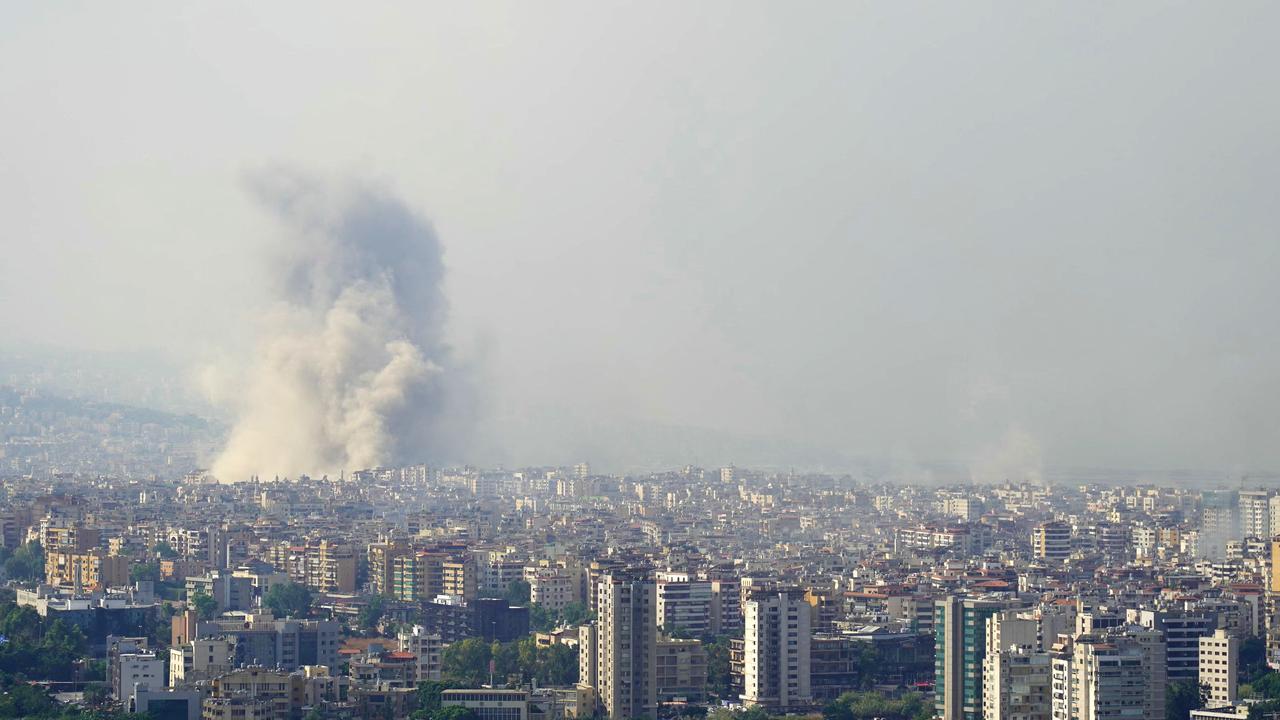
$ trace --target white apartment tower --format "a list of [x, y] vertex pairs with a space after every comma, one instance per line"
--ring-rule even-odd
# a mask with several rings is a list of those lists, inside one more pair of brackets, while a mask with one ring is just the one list
[[1216, 708], [1235, 704], [1238, 699], [1237, 686], [1240, 640], [1229, 635], [1225, 629], [1218, 628], [1213, 635], [1199, 637], [1199, 683], [1209, 689], [1208, 708]]
[[1238, 501], [1242, 535], [1246, 537], [1269, 538], [1271, 530], [1270, 513], [1270, 500], [1272, 495], [1271, 491], [1264, 489], [1239, 491]]
[[1165, 716], [1166, 663], [1163, 636], [1159, 631], [1132, 626], [1125, 626], [1094, 634], [1084, 634], [1056, 647], [1051, 663], [1052, 691], [1052, 720], [1162, 720]]
[[777, 713], [811, 704], [810, 675], [811, 609], [799, 589], [754, 593], [745, 604], [744, 691], [741, 698], [747, 705], [761, 705]]
[[1033, 610], [1008, 610], [991, 615], [986, 624], [986, 649], [982, 670], [982, 716], [984, 720], [1049, 720], [1051, 711], [1050, 656], [1041, 645], [1042, 621]]
[[983, 720], [1050, 720], [1052, 707], [1051, 690], [1050, 655], [1044, 652], [1038, 652], [1025, 647], [1018, 647], [995, 652], [989, 651], [984, 661], [983, 678]]
[[397, 638], [400, 651], [412, 653], [415, 657], [415, 681], [420, 682], [441, 680], [441, 663], [443, 648], [442, 638], [439, 634], [429, 633], [421, 624], [410, 627], [402, 627], [398, 633]]

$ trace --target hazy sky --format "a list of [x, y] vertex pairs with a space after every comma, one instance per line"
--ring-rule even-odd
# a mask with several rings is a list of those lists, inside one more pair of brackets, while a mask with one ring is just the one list
[[195, 365], [245, 356], [275, 279], [263, 257], [278, 227], [245, 190], [245, 178], [271, 165], [383, 185], [433, 222], [445, 250], [451, 340], [487, 388], [478, 438], [464, 459], [628, 465], [685, 455], [690, 437], [708, 443], [692, 460], [716, 464], [773, 453], [777, 465], [846, 455], [893, 459], [901, 473], [932, 459], [972, 467], [976, 476], [1009, 475], [1035, 464], [1215, 468], [1227, 473], [1280, 467], [1280, 178], [1278, 3], [734, 2], [296, 3], [7, 3], [0, 7], [0, 339], [107, 349], [155, 348]]

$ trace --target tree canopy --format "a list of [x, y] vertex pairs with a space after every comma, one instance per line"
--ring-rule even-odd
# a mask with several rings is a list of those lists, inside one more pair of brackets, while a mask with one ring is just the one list
[[305, 618], [309, 612], [312, 601], [311, 593], [305, 586], [289, 582], [273, 585], [263, 597], [263, 605], [270, 609], [276, 617], [282, 618], [287, 617]]
[[882, 718], [886, 720], [929, 720], [933, 714], [933, 707], [922, 694], [911, 692], [892, 699], [878, 692], [864, 692], [852, 691], [843, 694], [823, 708], [823, 720], [872, 720], [876, 718]]
[[566, 686], [578, 682], [578, 666], [576, 650], [565, 645], [556, 644], [549, 647], [538, 647], [533, 638], [527, 637], [510, 643], [488, 643], [478, 638], [471, 638], [450, 644], [442, 652], [442, 672], [446, 681], [460, 687], [475, 687], [489, 683], [489, 662], [493, 661], [495, 682], [504, 682], [509, 675], [520, 675], [525, 681], [536, 680], [541, 686]]

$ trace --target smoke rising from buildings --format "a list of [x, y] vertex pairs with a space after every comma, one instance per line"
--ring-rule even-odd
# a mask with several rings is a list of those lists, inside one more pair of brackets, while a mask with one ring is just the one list
[[[366, 184], [333, 187], [288, 169], [254, 175], [249, 184], [251, 191], [284, 227], [273, 276], [281, 279], [278, 300], [264, 318], [256, 354], [230, 394], [223, 388], [217, 394], [231, 397], [236, 419], [225, 447], [210, 469], [222, 482], [243, 480], [255, 475], [328, 474], [401, 462], [420, 462], [440, 457], [458, 437], [456, 426], [446, 427], [446, 417], [463, 384], [442, 338], [448, 307], [441, 287], [445, 274], [440, 243], [431, 225], [386, 189]], [[214, 366], [206, 376], [212, 381], [222, 370]]]

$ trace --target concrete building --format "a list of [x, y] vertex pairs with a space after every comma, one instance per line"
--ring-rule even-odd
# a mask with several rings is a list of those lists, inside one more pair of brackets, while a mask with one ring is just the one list
[[116, 700], [131, 708], [135, 687], [159, 688], [164, 686], [165, 662], [156, 652], [148, 648], [145, 638], [111, 638], [108, 642], [108, 671], [111, 691]]
[[672, 631], [678, 630], [698, 638], [711, 630], [712, 585], [710, 581], [700, 580], [686, 573], [674, 572], [663, 572], [656, 575], [657, 601], [657, 614], [659, 627]]
[[986, 653], [986, 627], [988, 619], [1000, 611], [1010, 607], [1011, 601], [994, 598], [968, 598], [950, 596], [935, 603], [934, 621], [935, 651], [935, 712], [943, 720], [979, 720], [983, 711], [982, 683], [983, 663]]
[[1166, 680], [1163, 636], [1157, 631], [1131, 625], [1095, 634], [1082, 635], [1055, 647], [1052, 662], [1052, 720], [1163, 720], [1165, 716], [1165, 700]]
[[469, 602], [477, 598], [478, 590], [476, 566], [473, 558], [467, 557], [448, 561], [441, 563], [441, 593], [460, 597]]
[[[206, 719], [210, 717], [209, 700], [225, 700], [230, 707], [226, 714], [218, 714], [214, 717], [236, 720], [249, 717], [268, 718], [272, 720], [287, 720], [304, 701], [306, 681], [303, 674], [269, 669], [261, 666], [248, 666], [227, 673], [213, 679], [210, 684], [210, 698], [206, 700], [203, 714]], [[237, 700], [246, 700], [245, 715], [237, 714]], [[215, 702], [215, 707], [222, 707]]]
[[[307, 620], [276, 620], [268, 617], [251, 617], [248, 623], [243, 619], [231, 619], [197, 623], [195, 632], [186, 637], [222, 637], [231, 641], [234, 649], [234, 665], [259, 665], [290, 670], [309, 665], [321, 665], [332, 668], [338, 665], [339, 657], [340, 623], [333, 621]], [[175, 628], [175, 635], [186, 634], [188, 627]]]
[[329, 593], [354, 593], [356, 589], [356, 561], [354, 549], [349, 545], [332, 543], [323, 539], [318, 543], [310, 544], [306, 547], [305, 564], [306, 571], [303, 581], [312, 590]]
[[1273, 493], [1269, 490], [1263, 489], [1239, 490], [1238, 499], [1241, 537], [1270, 538], [1271, 525], [1270, 516], [1270, 501]]
[[73, 554], [82, 554], [87, 553], [98, 546], [100, 541], [99, 529], [87, 527], [78, 521], [69, 522], [46, 516], [39, 522], [38, 539], [46, 554], [55, 552]]
[[254, 587], [251, 578], [232, 575], [222, 571], [214, 571], [206, 575], [185, 578], [186, 594], [188, 601], [197, 593], [202, 593], [213, 598], [219, 612], [238, 611], [250, 611], [254, 605]]
[[657, 641], [656, 658], [656, 676], [657, 692], [660, 702], [682, 701], [693, 702], [701, 701], [705, 697], [707, 677], [707, 654], [700, 641], [693, 639], [662, 639]]
[[1067, 522], [1051, 521], [1040, 524], [1032, 530], [1032, 555], [1051, 564], [1060, 564], [1065, 562], [1071, 554], [1071, 526]]
[[277, 714], [274, 705], [271, 701], [243, 695], [223, 697], [206, 697], [201, 704], [201, 720], [285, 720]]
[[1230, 635], [1223, 629], [1217, 629], [1212, 635], [1199, 637], [1199, 683], [1208, 688], [1208, 708], [1217, 708], [1232, 705], [1238, 701], [1237, 684], [1240, 640]]
[[580, 634], [580, 684], [591, 687], [595, 695], [598, 712], [615, 719], [655, 717], [657, 708], [657, 631], [655, 582], [642, 571], [615, 570], [602, 575], [595, 584], [598, 621]]
[[810, 678], [811, 608], [804, 598], [804, 591], [796, 589], [754, 592], [744, 605], [744, 685], [741, 699], [745, 704], [763, 706], [771, 711], [780, 713], [807, 708], [812, 702]]
[[717, 635], [737, 635], [742, 632], [743, 622], [741, 591], [741, 584], [738, 578], [721, 575], [713, 575], [709, 578], [712, 596], [710, 633]]
[[1147, 610], [1130, 610], [1126, 613], [1128, 622], [1159, 631], [1163, 634], [1165, 642], [1167, 677], [1170, 682], [1185, 681], [1197, 681], [1199, 677], [1200, 638], [1212, 635], [1218, 625], [1215, 614], [1180, 610], [1155, 611]]
[[989, 650], [984, 660], [983, 683], [983, 720], [1050, 720], [1052, 709], [1050, 655], [1046, 652], [1040, 652], [1021, 646], [997, 651]]
[[454, 689], [444, 690], [441, 695], [441, 706], [459, 706], [467, 708], [476, 714], [479, 720], [529, 720], [529, 694], [523, 690], [514, 690], [481, 688], [479, 689]]
[[[479, 569], [479, 592], [485, 597], [503, 597], [513, 582], [526, 579], [526, 566], [523, 560], [505, 558], [497, 555], [483, 562], [477, 562]], [[531, 586], [533, 580], [529, 579]]]
[[578, 600], [579, 581], [566, 570], [561, 568], [540, 568], [529, 578], [531, 602], [536, 603], [548, 610], [557, 611]]
[[167, 720], [201, 720], [201, 706], [204, 695], [201, 691], [194, 689], [154, 688], [148, 686], [135, 689], [133, 701], [133, 711], [144, 717], [163, 718]]
[[127, 557], [108, 554], [104, 549], [95, 548], [84, 552], [70, 552], [58, 551], [46, 552], [45, 559], [46, 583], [56, 587], [73, 587], [88, 591], [103, 590], [110, 587], [122, 587], [128, 585], [130, 563]]
[[430, 633], [421, 625], [416, 625], [409, 628], [402, 628], [399, 632], [397, 637], [400, 651], [411, 653], [416, 657], [416, 682], [441, 680], [441, 654], [444, 646], [440, 634]]
[[371, 594], [377, 595], [394, 596], [393, 587], [393, 570], [396, 559], [410, 554], [411, 549], [407, 543], [402, 540], [394, 539], [369, 544], [366, 553], [369, 570], [368, 580]]
[[225, 638], [198, 638], [181, 645], [177, 645], [169, 647], [169, 687], [181, 687], [210, 679], [233, 670], [235, 652], [233, 643]]

